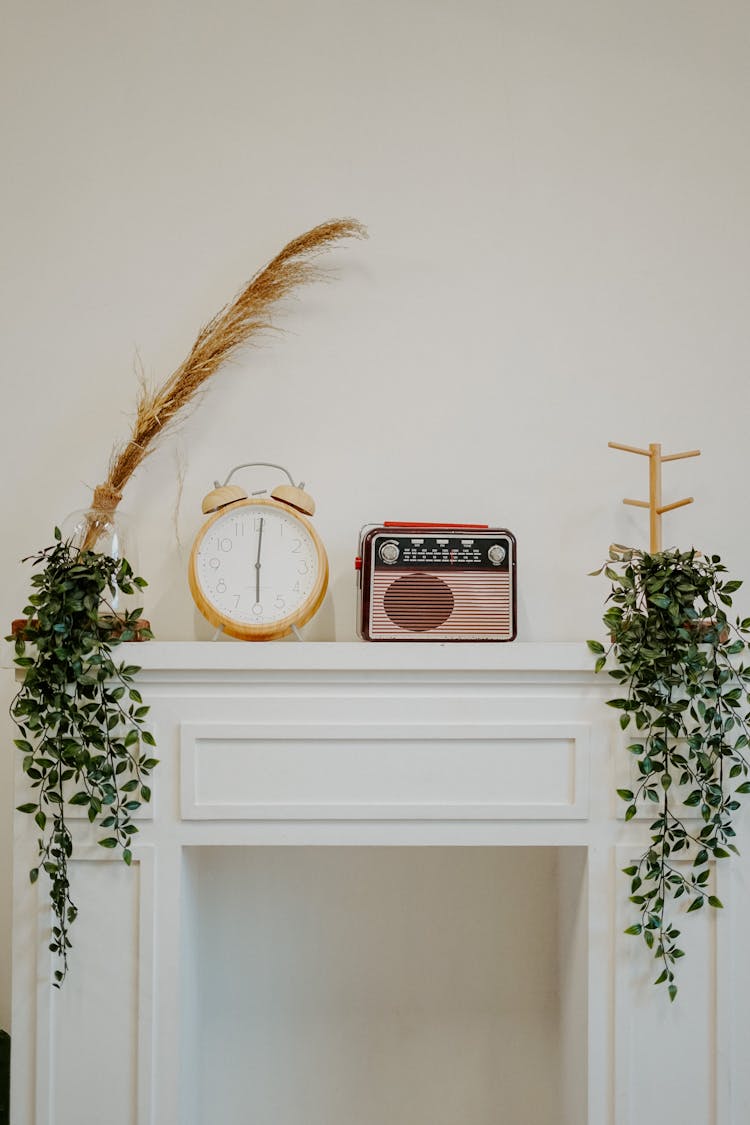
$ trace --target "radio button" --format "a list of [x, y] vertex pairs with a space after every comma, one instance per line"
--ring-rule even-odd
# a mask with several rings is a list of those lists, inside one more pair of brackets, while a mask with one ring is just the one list
[[393, 564], [398, 560], [400, 552], [399, 546], [396, 541], [390, 540], [383, 543], [379, 549], [379, 554], [382, 561], [388, 564]]
[[488, 551], [488, 559], [493, 565], [498, 566], [502, 564], [506, 557], [506, 551], [504, 547], [499, 544], [493, 544]]

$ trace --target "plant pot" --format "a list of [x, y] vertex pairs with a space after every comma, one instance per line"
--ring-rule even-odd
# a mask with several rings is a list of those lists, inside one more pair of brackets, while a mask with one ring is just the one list
[[[132, 639], [134, 641], [143, 642], [152, 639], [150, 624], [149, 620], [141, 617], [136, 623], [133, 629], [134, 635]], [[21, 634], [28, 626], [35, 627], [38, 625], [37, 619], [19, 618], [13, 620], [11, 626], [11, 636], [14, 638]], [[122, 632], [125, 625], [119, 621], [120, 629], [113, 628], [113, 636], [118, 637]], [[116, 620], [110, 617], [104, 617], [100, 620], [110, 622]]]

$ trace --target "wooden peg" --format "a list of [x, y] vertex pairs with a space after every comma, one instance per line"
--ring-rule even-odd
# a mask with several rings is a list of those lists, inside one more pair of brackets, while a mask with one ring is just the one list
[[694, 450], [690, 451], [667, 455], [663, 455], [661, 459], [663, 462], [688, 458], [698, 456], [700, 455], [700, 450]]
[[645, 456], [650, 456], [649, 450], [639, 448], [628, 445], [612, 442], [608, 442], [609, 448], [613, 448], [628, 452]]
[[609, 441], [608, 447], [631, 453], [649, 457], [649, 501], [626, 499], [622, 501], [627, 505], [648, 508], [650, 515], [650, 553], [656, 553], [662, 550], [662, 517], [665, 513], [694, 502], [694, 498], [690, 497], [664, 505], [662, 501], [662, 464], [667, 461], [679, 460], [700, 455], [700, 449], [667, 455], [663, 455], [661, 444], [652, 442], [646, 449]]

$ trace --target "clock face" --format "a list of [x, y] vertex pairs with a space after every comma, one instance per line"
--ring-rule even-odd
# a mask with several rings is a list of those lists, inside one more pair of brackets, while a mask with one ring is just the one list
[[293, 623], [302, 623], [310, 617], [322, 599], [327, 578], [325, 556], [311, 528], [290, 510], [281, 505], [266, 501], [233, 503], [216, 515], [197, 539], [191, 562], [191, 586], [202, 611], [213, 623], [224, 625], [227, 632], [242, 636], [284, 635]]

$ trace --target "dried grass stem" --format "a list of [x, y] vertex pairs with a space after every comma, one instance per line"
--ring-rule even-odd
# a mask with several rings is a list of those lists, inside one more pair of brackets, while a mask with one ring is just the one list
[[317, 226], [289, 242], [276, 257], [255, 275], [239, 294], [201, 329], [187, 358], [160, 387], [154, 390], [142, 386], [131, 435], [127, 442], [113, 451], [106, 482], [95, 491], [114, 510], [129, 479], [152, 450], [156, 440], [196, 398], [207, 382], [231, 355], [255, 336], [272, 328], [271, 315], [274, 305], [298, 287], [319, 279], [324, 275], [316, 263], [317, 256], [344, 238], [367, 238], [366, 228], [355, 219], [333, 219]]

